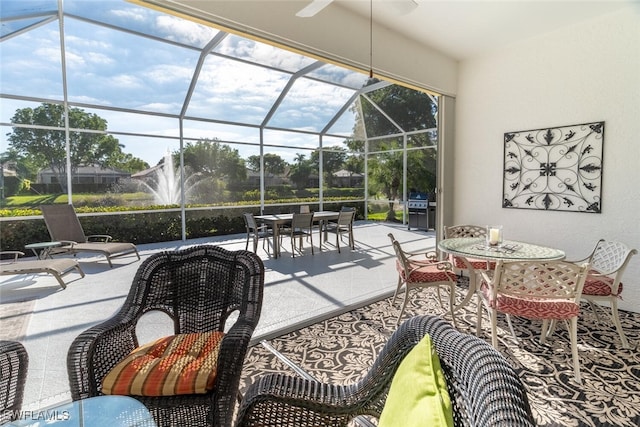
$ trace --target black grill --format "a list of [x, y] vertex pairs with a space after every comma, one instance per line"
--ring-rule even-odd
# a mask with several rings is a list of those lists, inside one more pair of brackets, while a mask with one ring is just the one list
[[410, 192], [407, 204], [408, 220], [408, 229], [415, 228], [421, 230], [427, 230], [435, 227], [435, 202], [429, 200], [429, 194], [425, 192]]

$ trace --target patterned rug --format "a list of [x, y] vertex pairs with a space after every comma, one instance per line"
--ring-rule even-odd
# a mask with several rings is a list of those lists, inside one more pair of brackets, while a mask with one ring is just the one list
[[9, 340], [20, 341], [24, 338], [36, 300], [34, 299], [30, 300], [5, 302], [0, 299], [0, 340]]
[[[574, 382], [568, 334], [563, 324], [559, 324], [555, 333], [544, 345], [539, 342], [541, 322], [532, 322], [522, 318], [511, 318], [517, 338], [512, 337], [505, 319], [499, 315], [499, 350], [509, 360], [528, 390], [533, 413], [539, 426], [623, 426], [634, 427], [640, 425], [640, 354], [637, 346], [640, 341], [640, 314], [621, 311], [621, 322], [633, 349], [620, 349], [619, 338], [614, 327], [607, 323], [601, 313], [599, 323], [586, 304], [579, 323], [578, 342], [583, 385]], [[395, 324], [401, 304], [400, 298], [392, 305], [389, 298], [251, 347], [246, 359], [242, 386], [242, 391], [260, 375], [270, 372], [286, 372], [292, 375], [307, 374], [320, 381], [345, 384], [355, 382], [368, 370], [379, 351], [396, 328]], [[403, 319], [420, 314], [442, 314], [435, 291], [427, 289], [413, 291]], [[475, 334], [476, 316], [476, 298], [466, 308], [456, 312], [457, 328], [467, 333]], [[484, 339], [490, 343], [489, 321], [485, 311], [483, 325]], [[460, 300], [467, 291], [459, 285], [457, 295]]]

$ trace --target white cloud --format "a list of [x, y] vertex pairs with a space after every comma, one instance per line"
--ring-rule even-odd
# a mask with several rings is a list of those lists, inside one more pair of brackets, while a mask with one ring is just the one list
[[173, 82], [178, 82], [186, 84], [190, 81], [193, 75], [193, 68], [183, 66], [176, 64], [160, 64], [149, 67], [149, 69], [144, 71], [143, 75], [145, 79], [148, 79], [158, 84], [165, 84]]
[[147, 14], [145, 13], [145, 9], [140, 8], [132, 9], [126, 8], [128, 9], [114, 9], [110, 11], [110, 14], [119, 18], [121, 18], [125, 21], [130, 20], [141, 22], [147, 21]]
[[93, 50], [99, 50], [106, 51], [113, 50], [114, 46], [105, 38], [100, 38], [109, 35], [104, 30], [96, 29], [96, 32], [92, 33], [91, 37], [80, 35], [75, 35], [69, 32], [65, 33], [65, 42], [67, 46], [67, 51], [71, 48], [83, 51], [88, 49]]
[[280, 49], [270, 45], [233, 35], [229, 35], [215, 50], [219, 52], [233, 57], [237, 57], [273, 67], [280, 68], [290, 71], [296, 71], [314, 62], [314, 60], [295, 53]]
[[70, 99], [73, 102], [91, 104], [110, 105], [108, 101], [91, 97], [89, 96], [79, 95], [77, 96], [71, 96]]
[[99, 65], [97, 66], [106, 65], [111, 65], [114, 63], [114, 59], [102, 53], [96, 52], [87, 52], [84, 54], [87, 62], [93, 65]]
[[[179, 114], [195, 68], [199, 52], [71, 18], [65, 24], [66, 58], [70, 99], [75, 102]], [[188, 109], [187, 115], [209, 119], [260, 124], [295, 71], [313, 63], [314, 59], [230, 34], [217, 48], [217, 52], [285, 70], [281, 71], [211, 55], [207, 57]], [[2, 42], [3, 88], [12, 88], [6, 93], [46, 97], [56, 100], [62, 99], [58, 23], [52, 23]], [[216, 29], [123, 2], [87, 2], [74, 2], [75, 14], [107, 22], [193, 46], [204, 46], [218, 33]], [[270, 123], [300, 129], [317, 130], [322, 129], [353, 92], [307, 79], [299, 79]], [[93, 110], [108, 121], [110, 130], [178, 137], [178, 120], [161, 117], [107, 110]], [[190, 136], [253, 143], [258, 143], [259, 133], [255, 128], [190, 121], [184, 132]], [[178, 140], [149, 137], [118, 137], [134, 155], [154, 165], [168, 147], [177, 148]], [[267, 133], [265, 143], [316, 148], [317, 136], [273, 131]], [[318, 69], [314, 75], [358, 87], [364, 76], [333, 66]], [[269, 152], [282, 152], [284, 157], [292, 160], [297, 150], [269, 148]], [[256, 147], [248, 146], [241, 150], [255, 154]]]
[[142, 104], [138, 107], [144, 110], [156, 111], [167, 112], [167, 113], [171, 112], [178, 111], [182, 108], [182, 104], [174, 103], [161, 103], [158, 102], [154, 103], [150, 103]]
[[190, 45], [199, 46], [203, 46], [211, 40], [218, 30], [186, 20], [177, 17], [166, 15], [159, 15], [155, 21], [155, 25], [166, 34], [169, 39], [181, 42]]
[[130, 89], [139, 88], [143, 86], [143, 83], [140, 78], [133, 75], [123, 74], [116, 74], [118, 75], [111, 76], [107, 79], [109, 86], [123, 90]]

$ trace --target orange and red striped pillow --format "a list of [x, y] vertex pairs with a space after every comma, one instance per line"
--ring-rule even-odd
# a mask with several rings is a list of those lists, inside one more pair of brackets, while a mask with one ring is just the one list
[[224, 333], [220, 332], [180, 334], [162, 338], [154, 342], [139, 347], [133, 351], [123, 360], [116, 365], [104, 378], [102, 391], [105, 394], [151, 396], [162, 396], [186, 394], [202, 394], [212, 390], [217, 370], [217, 362], [220, 346]]

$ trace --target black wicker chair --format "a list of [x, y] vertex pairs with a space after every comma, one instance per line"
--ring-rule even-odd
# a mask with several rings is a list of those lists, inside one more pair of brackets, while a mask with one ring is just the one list
[[461, 333], [439, 317], [431, 316], [418, 316], [405, 321], [392, 336], [375, 361], [370, 371], [358, 383], [347, 385], [333, 385], [280, 374], [271, 374], [263, 376], [246, 391], [239, 413], [238, 425], [243, 427], [256, 426], [345, 426], [357, 416], [366, 415], [378, 418], [385, 403], [390, 384], [400, 362], [425, 334], [429, 334], [439, 356], [452, 402], [455, 426], [505, 426], [514, 427], [535, 425], [525, 389], [518, 376], [505, 359], [490, 345], [477, 337]]
[[0, 425], [15, 420], [19, 418], [19, 412], [22, 406], [24, 391], [24, 387], [26, 379], [28, 366], [28, 353], [22, 344], [16, 341], [0, 340]]
[[211, 245], [200, 245], [188, 249], [156, 253], [142, 263], [135, 276], [128, 296], [119, 312], [110, 319], [85, 331], [74, 340], [68, 352], [67, 363], [72, 400], [76, 400], [101, 395], [103, 377], [120, 361], [139, 344], [136, 335], [136, 324], [142, 315], [153, 310], [160, 310], [173, 318], [175, 334], [225, 330], [225, 323], [237, 313], [237, 319], [224, 335], [219, 353], [217, 373], [213, 390], [206, 394], [198, 394], [154, 397], [132, 396], [141, 401], [150, 410], [159, 426], [230, 426], [237, 404], [239, 383], [243, 362], [250, 339], [258, 322], [262, 304], [264, 284], [264, 265], [258, 256], [248, 251], [231, 251]]

